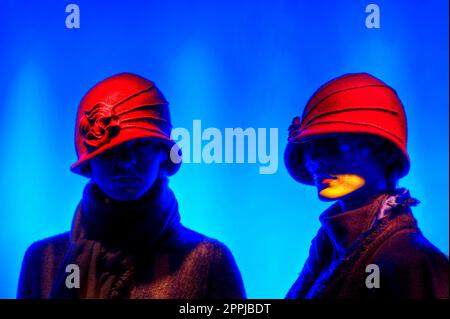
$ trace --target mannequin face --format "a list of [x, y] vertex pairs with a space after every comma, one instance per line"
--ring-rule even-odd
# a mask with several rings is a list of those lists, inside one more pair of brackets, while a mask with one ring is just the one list
[[305, 148], [305, 160], [308, 171], [312, 174], [319, 198], [324, 201], [332, 201], [334, 200], [345, 201], [349, 204], [362, 202], [373, 194], [377, 194], [386, 188], [386, 173], [383, 164], [376, 160], [370, 148], [362, 143], [358, 143], [349, 138], [336, 138], [320, 139], [308, 143]]
[[118, 201], [130, 201], [138, 199], [150, 189], [155, 182], [164, 172], [161, 168], [163, 162], [167, 159], [167, 155], [158, 143], [149, 139], [139, 139], [126, 142], [99, 155], [90, 160], [91, 174], [92, 179], [108, 197]]

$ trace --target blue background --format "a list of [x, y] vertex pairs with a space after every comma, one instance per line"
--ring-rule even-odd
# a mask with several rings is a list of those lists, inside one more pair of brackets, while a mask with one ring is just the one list
[[203, 127], [279, 128], [278, 172], [272, 175], [258, 175], [258, 164], [186, 164], [170, 182], [178, 198], [184, 224], [224, 242], [232, 251], [241, 270], [249, 298], [283, 298], [296, 278], [307, 256], [309, 245], [319, 226], [318, 215], [329, 205], [318, 201], [315, 189], [297, 183], [289, 177], [282, 160], [288, 126], [292, 118], [300, 113], [309, 97], [317, 87], [333, 77], [350, 72], [367, 71], [380, 78], [395, 88], [405, 105], [409, 122], [409, 150], [412, 161], [410, 174], [399, 183], [423, 202], [414, 211], [425, 236], [448, 255], [449, 220], [448, 129], [448, 1], [375, 1], [381, 7], [381, 29], [365, 28], [365, 7], [371, 1], [247, 1], [128, 1], [121, 4], [104, 1], [74, 1], [81, 9], [81, 29], [65, 28], [65, 8], [69, 1], [1, 1], [0, 8], [0, 149], [0, 297], [14, 298], [22, 259], [26, 248], [34, 241], [68, 230], [86, 179], [71, 173], [68, 168], [76, 159], [73, 139], [76, 108], [83, 94], [96, 82], [110, 75], [125, 71], [134, 72], [154, 80], [170, 101], [174, 126], [190, 128], [194, 119], [201, 119]]

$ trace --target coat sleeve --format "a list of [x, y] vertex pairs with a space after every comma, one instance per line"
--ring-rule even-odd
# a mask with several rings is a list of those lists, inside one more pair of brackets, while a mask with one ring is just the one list
[[223, 244], [219, 242], [215, 242], [212, 257], [209, 281], [208, 298], [215, 299], [242, 299], [246, 298], [246, 294], [242, 278], [239, 270], [231, 251]]

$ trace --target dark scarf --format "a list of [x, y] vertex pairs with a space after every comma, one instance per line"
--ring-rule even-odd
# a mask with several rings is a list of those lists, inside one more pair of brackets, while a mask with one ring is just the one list
[[286, 297], [291, 298], [326, 298], [334, 295], [344, 281], [352, 277], [351, 271], [369, 249], [375, 249], [388, 238], [400, 230], [407, 229], [418, 231], [416, 223], [409, 207], [416, 205], [419, 201], [411, 197], [408, 190], [401, 188], [390, 194], [381, 194], [366, 206], [345, 212], [340, 212], [340, 207], [338, 203], [334, 204], [321, 215], [322, 226], [317, 235], [313, 240], [308, 257], [298, 279]]
[[[86, 185], [83, 194], [83, 198], [77, 208], [72, 225], [70, 246], [57, 275], [49, 297], [54, 298], [128, 298], [130, 288], [136, 269], [137, 262], [141, 256], [149, 256], [160, 238], [181, 223], [176, 198], [168, 186], [167, 179], [161, 179], [156, 182], [146, 194], [137, 200], [129, 202], [114, 201], [106, 196], [95, 183], [91, 182]], [[65, 282], [68, 275], [65, 267], [70, 264], [78, 265], [80, 272], [80, 288], [67, 288]]]

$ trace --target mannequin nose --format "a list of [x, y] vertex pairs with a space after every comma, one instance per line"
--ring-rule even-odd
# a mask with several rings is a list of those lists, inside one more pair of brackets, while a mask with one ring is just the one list
[[320, 160], [308, 160], [306, 164], [309, 169], [313, 172], [318, 172], [323, 171], [327, 164], [326, 161]]
[[317, 169], [318, 170], [322, 170], [326, 167], [327, 163], [326, 161], [322, 160], [316, 160], [315, 163], [314, 163]]
[[134, 152], [131, 148], [123, 148], [116, 158], [116, 163], [118, 167], [118, 168], [126, 170], [134, 168], [136, 165], [136, 156]]
[[117, 166], [121, 169], [125, 170], [129, 170], [135, 167], [136, 165], [136, 161], [135, 159], [131, 159], [129, 160], [120, 160], [117, 162]]

